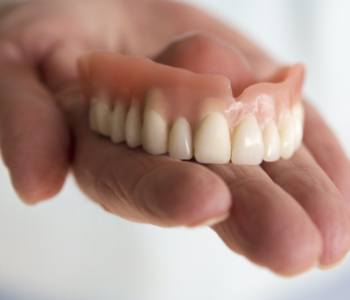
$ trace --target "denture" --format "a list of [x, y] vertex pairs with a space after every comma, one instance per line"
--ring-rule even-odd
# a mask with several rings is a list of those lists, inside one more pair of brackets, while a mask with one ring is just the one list
[[89, 120], [91, 129], [99, 134], [108, 137], [113, 143], [124, 143], [131, 148], [142, 147], [147, 152], [153, 155], [168, 155], [176, 159], [191, 160], [206, 164], [226, 164], [231, 162], [238, 165], [258, 165], [264, 161], [271, 162], [291, 158], [302, 142], [304, 115], [301, 97], [301, 93], [304, 77], [304, 67], [298, 64], [282, 68], [267, 81], [254, 83], [248, 86], [238, 95], [234, 95], [230, 81], [226, 76], [195, 73], [185, 69], [158, 63], [149, 59], [122, 55], [113, 53], [99, 53], [88, 54], [80, 60], [79, 67], [84, 91], [89, 103]]

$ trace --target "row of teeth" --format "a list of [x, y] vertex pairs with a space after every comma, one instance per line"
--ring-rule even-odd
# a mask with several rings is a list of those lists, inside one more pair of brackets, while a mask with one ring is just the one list
[[128, 107], [122, 102], [117, 101], [111, 110], [104, 100], [93, 99], [90, 109], [90, 125], [91, 129], [109, 138], [115, 143], [125, 142], [131, 148], [142, 146], [147, 153], [158, 155], [168, 153], [171, 157], [182, 160], [189, 160], [193, 158], [198, 162], [209, 164], [225, 164], [231, 161], [238, 165], [259, 165], [263, 160], [270, 162], [278, 160], [282, 158], [286, 159], [290, 158], [301, 144], [303, 132], [303, 109], [301, 105], [295, 105], [291, 111], [284, 114], [278, 123], [271, 121], [261, 130], [255, 115], [248, 115], [231, 131], [224, 115], [218, 112], [209, 113], [201, 122], [197, 129], [193, 131], [188, 121], [180, 116], [173, 124], [168, 124], [160, 114], [154, 110], [145, 108], [142, 118], [140, 105], [135, 101]]

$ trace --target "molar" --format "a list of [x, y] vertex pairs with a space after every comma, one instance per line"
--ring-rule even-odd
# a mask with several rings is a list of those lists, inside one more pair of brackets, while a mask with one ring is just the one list
[[275, 122], [271, 120], [265, 127], [263, 131], [264, 151], [264, 160], [268, 162], [270, 162], [277, 161], [280, 157], [280, 138], [278, 130]]
[[195, 153], [195, 157], [197, 161], [201, 163], [220, 164], [228, 163], [230, 161], [231, 147], [230, 136], [230, 132], [226, 118], [222, 114], [217, 112], [214, 112], [207, 115], [202, 121], [199, 127], [196, 132], [195, 137], [194, 145]]
[[250, 115], [243, 119], [240, 123], [236, 128], [233, 135], [232, 142], [232, 163], [239, 165], [258, 165], [262, 162], [264, 154], [264, 148], [263, 137], [258, 123], [255, 117]]
[[186, 119], [181, 117], [176, 120], [172, 127], [170, 131], [169, 138], [169, 155], [174, 158], [178, 159], [187, 160], [191, 159], [193, 155], [192, 138], [192, 134], [190, 125]]
[[158, 90], [154, 90], [149, 93], [146, 99], [143, 122], [142, 131], [142, 144], [144, 149], [149, 153], [154, 155], [158, 155], [163, 154], [167, 152], [168, 130], [167, 124], [164, 118], [157, 112], [158, 104], [162, 102], [164, 98], [163, 94]]
[[138, 101], [133, 101], [130, 107], [126, 117], [125, 128], [125, 137], [127, 145], [132, 148], [135, 148], [141, 145], [141, 117], [140, 106]]
[[279, 125], [279, 130], [281, 142], [281, 157], [285, 159], [287, 159], [291, 158], [294, 153], [295, 149], [296, 141], [295, 143], [296, 138], [295, 131], [295, 125], [294, 120], [291, 113], [289, 112], [285, 112], [281, 118]]
[[111, 140], [115, 143], [119, 143], [124, 141], [125, 139], [125, 131], [126, 111], [126, 106], [121, 101], [117, 101], [114, 107], [114, 109], [111, 116]]

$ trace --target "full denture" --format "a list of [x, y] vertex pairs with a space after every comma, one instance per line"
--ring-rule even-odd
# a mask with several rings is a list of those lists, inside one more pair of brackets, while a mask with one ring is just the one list
[[281, 158], [287, 159], [291, 157], [301, 144], [303, 133], [303, 110], [301, 98], [301, 91], [304, 74], [303, 65], [295, 65], [281, 69], [267, 82], [259, 82], [246, 87], [241, 94], [235, 97], [232, 91], [230, 80], [224, 76], [194, 73], [184, 69], [158, 63], [148, 59], [128, 56], [112, 53], [95, 53], [83, 57], [80, 61], [79, 68], [86, 96], [90, 101], [90, 126], [92, 130], [110, 138], [115, 143], [125, 142], [131, 148], [142, 146], [146, 152], [155, 155], [169, 154], [173, 158], [184, 160], [194, 159], [198, 162], [210, 164], [225, 164], [231, 161], [235, 164], [246, 165], [258, 165], [263, 161], [275, 161]]

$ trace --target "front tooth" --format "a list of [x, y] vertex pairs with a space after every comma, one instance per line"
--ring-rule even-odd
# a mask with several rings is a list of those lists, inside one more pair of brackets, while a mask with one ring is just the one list
[[285, 113], [281, 120], [279, 125], [279, 129], [281, 144], [281, 157], [285, 159], [287, 159], [291, 158], [295, 150], [295, 126], [294, 121], [292, 115], [288, 112], [286, 113]]
[[168, 130], [167, 125], [165, 121], [160, 114], [153, 110], [146, 110], [144, 114], [144, 119], [142, 131], [142, 144], [145, 151], [149, 153], [154, 155], [158, 155], [166, 153], [167, 151]]
[[191, 159], [193, 155], [192, 146], [192, 136], [190, 124], [188, 122], [185, 118], [180, 118], [175, 121], [170, 131], [169, 138], [169, 155], [174, 158], [178, 159], [187, 160]]
[[130, 107], [126, 117], [125, 128], [125, 137], [127, 145], [132, 148], [135, 148], [141, 145], [141, 119], [140, 106], [138, 102], [134, 102]]
[[264, 149], [264, 160], [268, 162], [270, 162], [277, 161], [280, 157], [280, 138], [278, 130], [276, 125], [274, 121], [270, 121], [266, 126], [264, 129], [263, 133]]
[[292, 115], [294, 120], [295, 132], [295, 147], [296, 149], [300, 147], [301, 144], [303, 139], [304, 121], [304, 110], [302, 105], [300, 104], [298, 104], [294, 106], [292, 110]]
[[111, 111], [108, 105], [105, 101], [97, 101], [95, 105], [96, 105], [96, 116], [97, 120], [96, 125], [97, 123], [97, 129], [99, 133], [106, 136], [110, 136], [111, 128]]
[[115, 105], [111, 118], [111, 140], [115, 143], [119, 143], [124, 141], [125, 139], [125, 128], [126, 112], [126, 108], [124, 104], [120, 101], [117, 101]]
[[264, 148], [263, 137], [258, 123], [255, 117], [250, 115], [243, 120], [236, 128], [233, 135], [232, 146], [232, 163], [239, 165], [258, 165], [262, 162], [264, 154]]
[[221, 113], [213, 112], [208, 115], [204, 118], [196, 132], [195, 137], [194, 145], [195, 153], [195, 157], [197, 161], [201, 163], [216, 164], [221, 164], [228, 163], [230, 159], [231, 149], [230, 135], [230, 131], [227, 122], [225, 118]]

